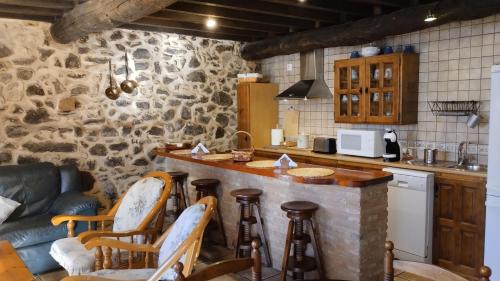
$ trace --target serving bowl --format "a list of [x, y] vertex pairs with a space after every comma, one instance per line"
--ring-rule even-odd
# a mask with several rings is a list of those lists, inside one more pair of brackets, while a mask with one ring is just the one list
[[368, 46], [370, 47], [365, 47], [361, 49], [361, 55], [364, 57], [368, 57], [378, 55], [380, 52], [380, 48], [378, 47]]

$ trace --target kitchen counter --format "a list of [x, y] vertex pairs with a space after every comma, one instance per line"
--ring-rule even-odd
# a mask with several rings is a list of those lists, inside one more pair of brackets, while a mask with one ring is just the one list
[[[157, 152], [157, 156], [151, 165], [150, 170], [181, 171], [189, 173], [186, 190], [191, 203], [196, 199], [196, 190], [188, 185], [190, 181], [203, 178], [214, 178], [221, 182], [217, 190], [219, 207], [229, 246], [234, 246], [239, 212], [235, 198], [230, 195], [231, 191], [242, 188], [259, 188], [263, 193], [260, 197], [260, 206], [264, 223], [265, 233], [269, 246], [273, 267], [280, 270], [289, 220], [279, 206], [288, 201], [310, 201], [319, 205], [315, 218], [316, 229], [319, 233], [320, 242], [326, 275], [328, 279], [366, 281], [383, 279], [384, 245], [387, 229], [387, 208], [388, 204], [387, 189], [387, 182], [392, 179], [392, 174], [379, 171], [361, 171], [330, 167], [336, 173], [332, 176], [313, 179], [308, 179], [287, 175], [285, 169], [269, 168], [252, 168], [232, 160], [214, 161], [203, 160], [189, 155], [179, 155]], [[322, 166], [298, 163], [299, 167], [324, 167]], [[254, 160], [271, 159], [264, 157], [254, 157]], [[305, 276], [309, 279], [317, 278], [314, 274]]]
[[424, 171], [438, 173], [436, 172], [465, 176], [486, 178], [488, 174], [484, 171], [474, 171], [460, 170], [447, 167], [456, 163], [452, 162], [448, 162], [442, 161], [437, 164], [431, 165], [427, 165], [420, 161], [410, 161], [388, 162], [384, 162], [382, 158], [369, 158], [336, 154], [326, 154], [316, 153], [306, 149], [288, 148], [259, 148], [255, 150], [257, 155], [269, 153], [288, 154], [293, 160], [293, 156], [296, 155], [321, 159], [339, 161], [372, 165], [376, 165], [384, 167], [391, 167]]
[[[157, 155], [215, 167], [238, 171], [257, 175], [275, 178], [284, 181], [292, 181], [298, 183], [325, 185], [338, 185], [348, 187], [364, 187], [381, 183], [385, 183], [392, 180], [392, 174], [380, 171], [362, 171], [328, 167], [324, 166], [307, 164], [298, 162], [298, 168], [312, 167], [327, 168], [333, 170], [334, 174], [330, 176], [314, 178], [307, 178], [289, 175], [287, 174], [285, 169], [273, 168], [255, 168], [246, 166], [246, 162], [236, 162], [232, 160], [215, 161], [213, 160], [203, 160], [198, 157], [190, 155], [180, 155], [162, 152], [157, 152]], [[254, 161], [261, 160], [278, 160], [274, 158], [260, 157], [254, 157]]]

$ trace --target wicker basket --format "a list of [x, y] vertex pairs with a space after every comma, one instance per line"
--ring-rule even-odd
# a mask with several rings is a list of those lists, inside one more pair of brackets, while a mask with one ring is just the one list
[[254, 152], [254, 148], [252, 144], [252, 135], [245, 131], [237, 131], [233, 136], [237, 135], [238, 134], [246, 134], [250, 139], [250, 148], [246, 149], [236, 149], [232, 150], [233, 160], [239, 162], [247, 162], [252, 161], [253, 156]]

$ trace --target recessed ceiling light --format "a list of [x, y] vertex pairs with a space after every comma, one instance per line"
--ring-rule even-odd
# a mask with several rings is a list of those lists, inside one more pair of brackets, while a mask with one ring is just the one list
[[217, 22], [216, 20], [212, 18], [208, 18], [206, 22], [206, 27], [212, 29], [216, 27], [217, 26]]
[[428, 14], [424, 20], [426, 22], [432, 22], [436, 20], [438, 18], [429, 10]]
[[297, 0], [302, 3], [306, 2], [306, 0]]

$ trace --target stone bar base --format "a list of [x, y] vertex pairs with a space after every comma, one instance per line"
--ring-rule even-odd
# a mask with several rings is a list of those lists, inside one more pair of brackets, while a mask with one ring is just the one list
[[[181, 171], [189, 173], [188, 190], [191, 203], [195, 201], [195, 191], [189, 182], [196, 179], [205, 178], [213, 178], [221, 180], [221, 187], [218, 191], [219, 203], [229, 244], [234, 248], [238, 210], [235, 200], [230, 194], [232, 190], [242, 188], [256, 188], [264, 190], [261, 200], [265, 231], [270, 248], [273, 267], [277, 269], [281, 269], [282, 260], [287, 229], [288, 219], [280, 207], [283, 202], [297, 200], [305, 200], [313, 202], [321, 206], [315, 216], [315, 220], [319, 234], [320, 243], [327, 277], [332, 279], [374, 281], [383, 279], [384, 243], [386, 238], [387, 222], [387, 183], [360, 188], [345, 187], [336, 185], [321, 185], [303, 184], [267, 177], [214, 167], [166, 157], [158, 156], [152, 164], [152, 169], [168, 171]], [[307, 253], [312, 254], [310, 248]]]

